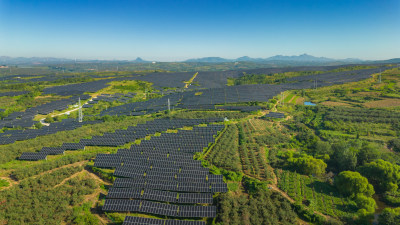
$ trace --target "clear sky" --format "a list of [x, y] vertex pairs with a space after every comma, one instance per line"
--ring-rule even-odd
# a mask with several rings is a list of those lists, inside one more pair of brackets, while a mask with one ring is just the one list
[[296, 55], [305, 53], [313, 55], [334, 58], [386, 59], [400, 57], [400, 0], [261, 0], [188, 0], [184, 1], [154, 0], [108, 0], [63, 0], [0, 0], [0, 56], [47, 57], [59, 57], [85, 59], [133, 59], [140, 57], [150, 60], [170, 61], [212, 56], [231, 58], [245, 56], [266, 58], [277, 54], [286, 55]]

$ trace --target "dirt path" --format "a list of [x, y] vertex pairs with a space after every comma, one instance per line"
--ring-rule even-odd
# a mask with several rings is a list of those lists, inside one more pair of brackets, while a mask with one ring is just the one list
[[[29, 177], [30, 178], [36, 178], [42, 175], [53, 172], [56, 170], [63, 168], [75, 166], [81, 166], [89, 160], [83, 160], [85, 161], [80, 161], [75, 163], [66, 165], [56, 168], [46, 171], [43, 172], [33, 176]], [[10, 185], [9, 186], [2, 189], [0, 191], [2, 191], [12, 187], [13, 186], [17, 185], [24, 179], [20, 180], [13, 180], [12, 178], [8, 177], [0, 177], [1, 178], [6, 180], [9, 181]], [[27, 179], [26, 177], [25, 179]]]
[[292, 98], [286, 103], [291, 103], [292, 101], [296, 96], [297, 95], [293, 95]]
[[[268, 185], [269, 188], [277, 192], [278, 192], [289, 201], [294, 204], [295, 200], [291, 198], [291, 197], [286, 194], [286, 192], [285, 192], [280, 189], [275, 185]], [[327, 215], [326, 215], [318, 211], [314, 211], [314, 213], [315, 213], [324, 217], [326, 218], [324, 219], [328, 219], [332, 218], [331, 216]]]
[[257, 130], [252, 122], [253, 119], [250, 119], [249, 122], [250, 125], [254, 131], [258, 131]]
[[188, 88], [189, 85], [191, 84], [198, 74], [198, 73], [197, 71], [194, 75], [189, 81], [185, 82], [186, 83], [184, 87], [185, 89]]
[[65, 178], [62, 182], [54, 186], [53, 188], [56, 188], [64, 184], [65, 184], [65, 182], [85, 173], [85, 170], [83, 170], [74, 174], [69, 177]]

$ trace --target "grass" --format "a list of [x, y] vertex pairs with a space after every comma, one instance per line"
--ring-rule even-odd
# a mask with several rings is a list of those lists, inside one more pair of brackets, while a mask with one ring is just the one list
[[3, 179], [0, 179], [0, 189], [4, 187], [8, 187], [9, 186], [9, 182]]

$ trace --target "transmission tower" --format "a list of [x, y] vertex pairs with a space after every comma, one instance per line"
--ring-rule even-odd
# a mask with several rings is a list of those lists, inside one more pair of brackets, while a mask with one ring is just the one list
[[170, 111], [170, 99], [168, 97], [168, 111]]
[[83, 116], [81, 102], [79, 97], [79, 104], [78, 102], [79, 112], [79, 122], [82, 122], [83, 120]]

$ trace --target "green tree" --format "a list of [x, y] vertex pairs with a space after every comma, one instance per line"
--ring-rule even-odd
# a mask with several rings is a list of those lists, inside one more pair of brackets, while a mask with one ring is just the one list
[[378, 221], [380, 225], [396, 225], [400, 224], [400, 208], [385, 208], [379, 216]]
[[43, 127], [43, 124], [39, 122], [40, 123], [36, 123], [35, 126], [34, 124], [35, 128], [39, 129]]
[[338, 172], [346, 170], [355, 170], [357, 163], [357, 156], [356, 152], [354, 148], [350, 147], [348, 143], [339, 142], [341, 143], [336, 143], [332, 145], [333, 152], [331, 163], [332, 161], [333, 166]]
[[300, 172], [304, 174], [310, 175], [314, 174], [317, 175], [321, 175], [325, 173], [325, 168], [326, 170], [327, 165], [323, 160], [314, 158], [314, 157], [306, 155], [304, 155], [304, 156], [296, 158], [289, 157], [288, 161], [295, 169], [295, 170]]
[[364, 144], [358, 153], [357, 158], [357, 163], [360, 165], [364, 165], [365, 163], [369, 163], [375, 160], [380, 158], [381, 153], [380, 152], [377, 148], [376, 146], [369, 144]]
[[48, 115], [44, 121], [47, 123], [51, 123], [54, 122], [53, 116], [52, 118], [49, 114], [49, 117]]
[[380, 159], [377, 160], [370, 163], [367, 163], [363, 166], [359, 167], [358, 171], [364, 176], [367, 177], [368, 181], [380, 192], [391, 191], [395, 191], [398, 189], [398, 185], [400, 181], [400, 167], [389, 162]]
[[395, 138], [397, 139], [393, 139], [388, 142], [388, 148], [392, 149], [393, 151], [400, 152], [400, 138]]
[[334, 179], [334, 183], [338, 190], [343, 194], [352, 198], [355, 198], [357, 195], [362, 194], [368, 197], [370, 197], [375, 193], [374, 189], [372, 185], [368, 183], [368, 179], [364, 177], [359, 173], [357, 172], [347, 171], [343, 171]]
[[327, 142], [321, 141], [317, 141], [314, 146], [313, 151], [314, 156], [317, 155], [332, 154], [331, 145]]
[[[365, 216], [367, 214], [371, 214], [375, 212], [376, 207], [376, 203], [374, 199], [370, 197], [368, 197], [362, 194], [360, 194], [356, 196], [355, 201], [358, 207], [359, 208], [360, 208], [362, 213], [361, 214]], [[361, 210], [364, 209], [365, 209], [365, 211]]]

